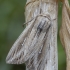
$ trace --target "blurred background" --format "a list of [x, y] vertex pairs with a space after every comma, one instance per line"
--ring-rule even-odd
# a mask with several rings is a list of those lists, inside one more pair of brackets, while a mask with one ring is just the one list
[[[25, 64], [17, 65], [6, 64], [6, 61], [5, 60], [8, 53], [8, 52], [15, 41], [23, 30], [25, 28], [22, 26], [25, 21], [24, 11], [25, 7], [26, 0], [0, 0], [0, 70], [25, 70]], [[59, 34], [58, 35], [58, 58], [59, 60], [58, 61], [59, 65], [58, 66], [59, 70], [66, 70], [66, 59], [64, 49], [63, 49], [60, 41]], [[61, 17], [62, 19], [61, 15], [62, 3], [59, 3], [60, 7], [59, 5], [59, 10], [58, 15], [59, 13], [58, 18], [58, 31], [59, 33], [59, 29], [61, 24]]]

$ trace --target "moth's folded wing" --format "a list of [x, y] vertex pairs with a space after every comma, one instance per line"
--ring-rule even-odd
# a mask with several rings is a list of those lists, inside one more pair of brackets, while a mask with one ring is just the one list
[[46, 37], [47, 34], [51, 26], [50, 23], [48, 23], [49, 20], [47, 18], [43, 17], [40, 18], [39, 16], [38, 20], [37, 18], [33, 24], [33, 22], [29, 24], [31, 24], [31, 26], [28, 24], [27, 28], [26, 28], [15, 43], [11, 49], [8, 55], [6, 61], [8, 62], [6, 63], [17, 64], [21, 64], [25, 62], [35, 56], [35, 54], [37, 54], [41, 48], [41, 45], [43, 47]]
[[[21, 34], [14, 44], [13, 45], [8, 54], [6, 58], [6, 62], [10, 64], [21, 64], [22, 63], [20, 59], [23, 57], [24, 57], [24, 52], [26, 48], [25, 46], [24, 48], [24, 44], [26, 40], [26, 39], [30, 33], [34, 25], [35, 19], [33, 19], [33, 20], [29, 22], [29, 24]], [[21, 48], [23, 50], [22, 55], [20, 52]], [[23, 63], [25, 60], [26, 59], [23, 59]]]

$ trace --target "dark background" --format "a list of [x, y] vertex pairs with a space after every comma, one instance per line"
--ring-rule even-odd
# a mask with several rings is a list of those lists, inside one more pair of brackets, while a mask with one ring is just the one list
[[[6, 61], [5, 60], [8, 53], [8, 52], [15, 41], [23, 30], [24, 29], [23, 26], [22, 26], [25, 21], [24, 11], [25, 7], [26, 0], [0, 0], [0, 70], [25, 70], [25, 65], [24, 64], [20, 65], [16, 65], [6, 64]], [[67, 70], [65, 69], [66, 67], [66, 60], [65, 53], [60, 42], [59, 33], [58, 35], [58, 57], [59, 61], [58, 59], [59, 67], [58, 65], [59, 69], [60, 70]], [[58, 18], [58, 33], [59, 31], [59, 30], [61, 23], [61, 15], [62, 3], [59, 3], [59, 7]]]

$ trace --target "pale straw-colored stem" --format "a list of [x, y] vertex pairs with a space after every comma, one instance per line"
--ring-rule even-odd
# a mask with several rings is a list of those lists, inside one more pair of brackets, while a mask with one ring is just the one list
[[68, 0], [64, 0], [63, 2], [62, 15], [62, 25], [60, 31], [60, 37], [61, 41], [66, 53], [66, 62], [67, 60], [66, 66], [67, 64], [66, 70], [70, 70], [70, 9]]
[[[29, 67], [30, 66], [32, 65], [30, 65], [28, 66], [29, 62], [26, 63], [27, 69], [28, 70], [58, 70], [58, 60], [57, 47], [57, 21], [58, 17], [57, 19], [58, 9], [58, 4], [56, 0], [27, 0], [25, 13], [26, 21], [27, 22], [31, 20], [33, 18], [37, 18], [35, 17], [41, 15], [45, 16], [49, 15], [51, 19], [50, 21], [51, 21], [52, 26], [51, 37], [51, 41], [49, 42], [50, 44], [50, 49], [48, 49], [48, 47], [44, 50], [47, 52], [46, 55], [44, 53], [42, 54], [46, 56], [47, 61], [46, 59], [47, 64], [46, 62], [44, 67], [44, 65], [43, 64], [44, 68], [45, 69], [40, 69], [43, 67], [39, 68], [38, 66], [37, 69], [35, 65], [33, 68], [33, 69]], [[36, 59], [39, 55], [35, 57]], [[34, 61], [33, 61], [34, 63], [36, 62]]]

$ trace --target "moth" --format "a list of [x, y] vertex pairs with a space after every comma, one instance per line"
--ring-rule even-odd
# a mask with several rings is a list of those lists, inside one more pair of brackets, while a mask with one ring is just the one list
[[[25, 11], [26, 15], [26, 27], [15, 42], [9, 52], [6, 59], [6, 62], [10, 64], [20, 64], [25, 63], [26, 65], [27, 70], [57, 70], [57, 46], [56, 48], [57, 44], [56, 45], [57, 41], [57, 21], [56, 17], [58, 17], [54, 15], [55, 13], [57, 15], [56, 10], [54, 10], [52, 9], [53, 7], [56, 9], [57, 9], [57, 6], [55, 8], [56, 3], [56, 1], [54, 4], [54, 2], [50, 4], [50, 2], [44, 2], [47, 0], [40, 1], [42, 0], [36, 1], [28, 0], [26, 6], [26, 13]], [[48, 12], [51, 11], [54, 13], [52, 15], [52, 13]], [[49, 9], [49, 8], [52, 8], [50, 10]]]

